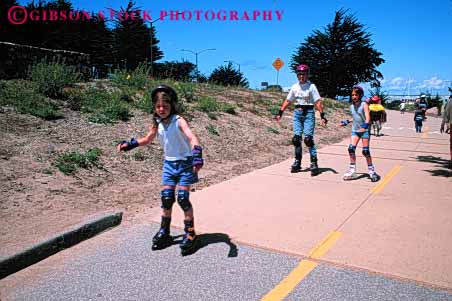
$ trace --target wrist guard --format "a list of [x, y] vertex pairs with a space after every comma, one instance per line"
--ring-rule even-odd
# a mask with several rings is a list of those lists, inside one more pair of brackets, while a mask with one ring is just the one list
[[203, 165], [202, 151], [202, 147], [197, 145], [195, 145], [192, 151], [193, 159], [193, 166], [197, 166], [202, 167]]
[[350, 122], [350, 120], [346, 119], [348, 120], [343, 120], [341, 121], [341, 125], [345, 126], [349, 124]]
[[135, 148], [139, 146], [139, 145], [138, 141], [134, 138], [131, 138], [130, 142], [125, 140], [120, 143], [121, 145], [126, 144], [126, 147], [124, 147], [120, 150], [127, 151], [128, 151]]
[[283, 114], [283, 110], [279, 110], [277, 116], [279, 116], [281, 118]]
[[361, 123], [361, 128], [368, 129], [369, 127], [369, 123], [363, 123], [362, 125]]
[[325, 116], [327, 115], [323, 112], [321, 112], [320, 115], [321, 119], [324, 120], [325, 124], [329, 123], [328, 122], [327, 118]]

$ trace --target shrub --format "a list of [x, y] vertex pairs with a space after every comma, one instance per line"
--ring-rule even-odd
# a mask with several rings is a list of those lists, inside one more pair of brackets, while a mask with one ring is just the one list
[[58, 60], [53, 60], [52, 62], [48, 62], [46, 58], [32, 65], [29, 69], [29, 78], [37, 84], [38, 91], [49, 97], [58, 97], [62, 95], [62, 90], [65, 86], [69, 86], [81, 80], [81, 74], [77, 70], [75, 66], [68, 66]]
[[16, 111], [22, 114], [29, 114], [47, 120], [52, 120], [61, 118], [62, 116], [58, 111], [56, 105], [52, 103], [43, 95], [39, 93], [36, 83], [24, 80], [12, 80], [8, 81], [2, 81], [0, 87], [0, 105], [9, 105], [15, 108]]
[[84, 113], [93, 113], [88, 119], [90, 122], [106, 124], [116, 122], [114, 121], [121, 120], [126, 121], [132, 116], [130, 113], [129, 106], [126, 102], [121, 100], [121, 95], [118, 93], [108, 93], [107, 91], [94, 88], [90, 88], [80, 93], [81, 103], [81, 111]]
[[213, 98], [208, 96], [204, 96], [200, 98], [195, 108], [203, 112], [207, 112], [206, 113], [210, 112], [214, 112], [219, 110], [220, 108], [220, 104]]
[[215, 120], [217, 120], [218, 119], [216, 114], [213, 112], [208, 112], [207, 115], [210, 119]]
[[227, 113], [230, 114], [235, 115], [238, 113], [235, 110], [235, 106], [231, 104], [225, 103], [222, 106], [222, 111]]
[[214, 126], [210, 124], [206, 126], [207, 131], [208, 129], [209, 134], [217, 136], [219, 136], [219, 133], [215, 126]]
[[131, 71], [124, 69], [118, 69], [114, 70], [112, 77], [112, 82], [119, 86], [125, 86], [143, 89], [150, 84], [149, 74], [150, 72], [150, 66], [147, 66], [146, 63], [140, 63], [135, 70]]
[[280, 107], [279, 105], [274, 104], [267, 108], [268, 112], [272, 113], [270, 114], [274, 116], [275, 116], [279, 113]]
[[138, 161], [142, 161], [146, 160], [148, 156], [147, 157], [146, 153], [140, 150], [137, 151], [132, 154], [132, 156], [133, 160]]
[[145, 93], [143, 97], [139, 99], [140, 100], [136, 103], [136, 107], [142, 111], [148, 113], [152, 114], [154, 110], [152, 100], [150, 94], [151, 93]]
[[99, 157], [101, 153], [100, 149], [94, 148], [95, 149], [90, 149], [84, 153], [78, 152], [67, 152], [60, 155], [55, 160], [54, 164], [60, 171], [66, 175], [71, 175], [75, 173], [79, 168], [89, 169], [93, 167], [101, 168], [101, 165], [99, 161]]
[[194, 90], [195, 84], [191, 83], [188, 83], [180, 82], [173, 85], [176, 90], [180, 102], [186, 101], [189, 102], [193, 102], [195, 99]]

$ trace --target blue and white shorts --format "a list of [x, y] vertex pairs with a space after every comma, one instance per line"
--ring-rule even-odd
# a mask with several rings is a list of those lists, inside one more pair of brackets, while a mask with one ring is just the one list
[[165, 160], [163, 165], [162, 178], [162, 185], [175, 186], [178, 184], [182, 186], [188, 186], [198, 182], [198, 176], [193, 170], [193, 166], [192, 164], [193, 158], [188, 156], [187, 160], [183, 160], [171, 161]]
[[370, 139], [370, 131], [369, 130], [362, 132], [356, 131], [352, 131], [352, 136], [356, 136], [362, 139]]

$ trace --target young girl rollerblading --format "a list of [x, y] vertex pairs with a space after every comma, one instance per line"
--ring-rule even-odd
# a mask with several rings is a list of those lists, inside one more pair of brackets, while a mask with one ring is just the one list
[[[366, 159], [368, 167], [369, 176], [372, 182], [377, 182], [381, 178], [375, 171], [375, 170], [370, 153], [370, 136], [369, 127], [370, 119], [369, 106], [365, 101], [361, 101], [365, 91], [359, 86], [353, 87], [351, 96], [352, 102], [350, 109], [353, 119], [351, 139], [348, 149], [350, 160], [350, 164], [349, 171], [344, 174], [343, 180], [351, 180], [356, 178], [356, 157], [355, 152], [357, 144], [361, 139], [363, 144], [362, 152]], [[341, 126], [345, 126], [351, 122], [348, 119], [341, 122]]]
[[[311, 176], [316, 176], [319, 172], [317, 161], [317, 151], [314, 140], [315, 114], [315, 108], [319, 111], [322, 123], [325, 127], [328, 121], [323, 110], [322, 100], [316, 87], [313, 83], [308, 80], [309, 72], [309, 66], [302, 64], [296, 68], [298, 82], [293, 85], [290, 90], [286, 99], [283, 103], [276, 118], [277, 122], [280, 120], [284, 111], [291, 103], [295, 103], [295, 108], [293, 118], [293, 130], [294, 134], [292, 142], [295, 148], [295, 160], [291, 167], [291, 172], [293, 173], [301, 171], [302, 147], [302, 141], [309, 149], [311, 165], [310, 166]], [[304, 140], [302, 137], [304, 134]]]
[[184, 118], [177, 114], [177, 94], [171, 87], [164, 85], [160, 85], [151, 92], [151, 96], [154, 108], [154, 121], [148, 133], [145, 137], [137, 139], [132, 138], [130, 141], [124, 141], [117, 146], [119, 151], [127, 151], [139, 146], [147, 145], [153, 141], [157, 135], [164, 149], [164, 160], [162, 176], [162, 189], [161, 194], [162, 208], [161, 227], [157, 234], [153, 237], [153, 249], [161, 249], [171, 244], [172, 240], [170, 234], [170, 230], [172, 207], [176, 200], [175, 188], [178, 184], [177, 202], [184, 212], [184, 235], [180, 247], [183, 255], [190, 252], [194, 248], [196, 240], [196, 236], [194, 228], [194, 221], [193, 208], [189, 198], [190, 186], [198, 181], [197, 173], [203, 167], [202, 149], [197, 138], [192, 132]]

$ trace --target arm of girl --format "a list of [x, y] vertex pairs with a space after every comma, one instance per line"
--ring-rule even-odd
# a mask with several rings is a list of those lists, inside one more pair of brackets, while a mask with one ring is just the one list
[[144, 137], [137, 139], [133, 138], [129, 141], [124, 141], [118, 144], [117, 146], [117, 150], [120, 151], [127, 151], [139, 146], [142, 146], [148, 144], [153, 141], [157, 133], [157, 127], [151, 127], [147, 135]]
[[179, 127], [180, 129], [184, 134], [187, 138], [189, 142], [192, 147], [193, 161], [193, 165], [195, 172], [197, 172], [203, 167], [202, 149], [197, 138], [190, 129], [185, 119], [181, 117], [180, 119], [179, 117]]
[[365, 121], [361, 126], [360, 132], [364, 132], [368, 130], [370, 123], [370, 114], [369, 105], [366, 103], [365, 102], [363, 109], [364, 107]]

